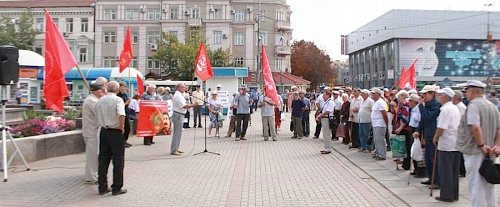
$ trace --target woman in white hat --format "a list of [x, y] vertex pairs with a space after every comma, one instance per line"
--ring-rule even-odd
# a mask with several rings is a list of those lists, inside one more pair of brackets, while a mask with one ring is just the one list
[[212, 127], [216, 129], [215, 137], [221, 138], [220, 137], [219, 132], [219, 128], [223, 127], [222, 126], [223, 120], [220, 119], [219, 114], [221, 111], [222, 107], [222, 103], [220, 99], [219, 100], [218, 95], [216, 91], [211, 91], [211, 96], [208, 100], [208, 105], [210, 121], [209, 132], [209, 136], [211, 136]]

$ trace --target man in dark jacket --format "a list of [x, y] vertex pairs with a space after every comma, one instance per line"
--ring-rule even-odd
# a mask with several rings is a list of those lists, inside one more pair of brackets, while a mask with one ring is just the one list
[[433, 161], [435, 154], [435, 146], [432, 140], [437, 128], [437, 117], [439, 116], [441, 104], [437, 101], [435, 97], [435, 93], [437, 86], [426, 85], [420, 92], [422, 93], [423, 99], [425, 103], [419, 105], [419, 110], [421, 114], [421, 119], [418, 127], [416, 131], [413, 135], [413, 137], [418, 137], [423, 136], [425, 141], [425, 160], [427, 172], [429, 179], [420, 183], [429, 185], [431, 184], [432, 174], [434, 171], [434, 189], [439, 189], [438, 182], [439, 184], [439, 175], [437, 170], [438, 166], [436, 164], [435, 167], [437, 169], [433, 169]]

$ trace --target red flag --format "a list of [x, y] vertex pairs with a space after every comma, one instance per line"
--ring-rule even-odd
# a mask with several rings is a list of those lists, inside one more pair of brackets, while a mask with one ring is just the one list
[[416, 70], [415, 65], [418, 59], [416, 59], [411, 66], [407, 69], [405, 71], [404, 67], [400, 77], [400, 78], [398, 81], [398, 85], [400, 89], [406, 88], [407, 87], [411, 89], [416, 89]]
[[138, 75], [136, 75], [137, 86], [138, 90], [138, 95], [141, 96], [144, 92], [144, 82], [140, 76]]
[[47, 108], [52, 109], [59, 112], [63, 112], [63, 102], [64, 98], [68, 97], [68, 91], [65, 80], [64, 74], [78, 64], [66, 42], [62, 35], [53, 21], [48, 11], [45, 10], [46, 25], [45, 38], [45, 65], [43, 83], [43, 93], [45, 97], [45, 103]]
[[119, 63], [119, 72], [121, 73], [127, 67], [128, 67], [133, 57], [132, 47], [131, 42], [131, 35], [130, 26], [129, 26], [126, 33], [122, 49], [120, 55], [118, 63]]
[[279, 104], [279, 100], [275, 84], [269, 64], [269, 63], [265, 49], [265, 48], [262, 44], [262, 52], [261, 56], [262, 60], [262, 71], [264, 76], [265, 84], [265, 94], [272, 99], [275, 104]]
[[213, 77], [213, 71], [208, 57], [203, 42], [200, 42], [200, 47], [198, 51], [196, 59], [196, 63], [195, 74], [203, 81], [205, 81]]

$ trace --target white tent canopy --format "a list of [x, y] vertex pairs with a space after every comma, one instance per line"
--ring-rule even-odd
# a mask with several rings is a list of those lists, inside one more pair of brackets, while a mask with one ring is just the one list
[[35, 52], [26, 50], [19, 50], [19, 57], [18, 61], [20, 66], [25, 66], [44, 67], [45, 65], [45, 58], [39, 54]]

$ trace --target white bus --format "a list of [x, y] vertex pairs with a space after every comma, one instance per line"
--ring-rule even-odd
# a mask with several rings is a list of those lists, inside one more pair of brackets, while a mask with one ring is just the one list
[[149, 84], [153, 84], [157, 86], [158, 87], [162, 86], [163, 87], [170, 87], [171, 89], [171, 90], [175, 91], [175, 88], [177, 84], [183, 83], [191, 89], [193, 87], [200, 84], [196, 81], [182, 81], [164, 80], [146, 80], [144, 84], [144, 86], [148, 86]]

